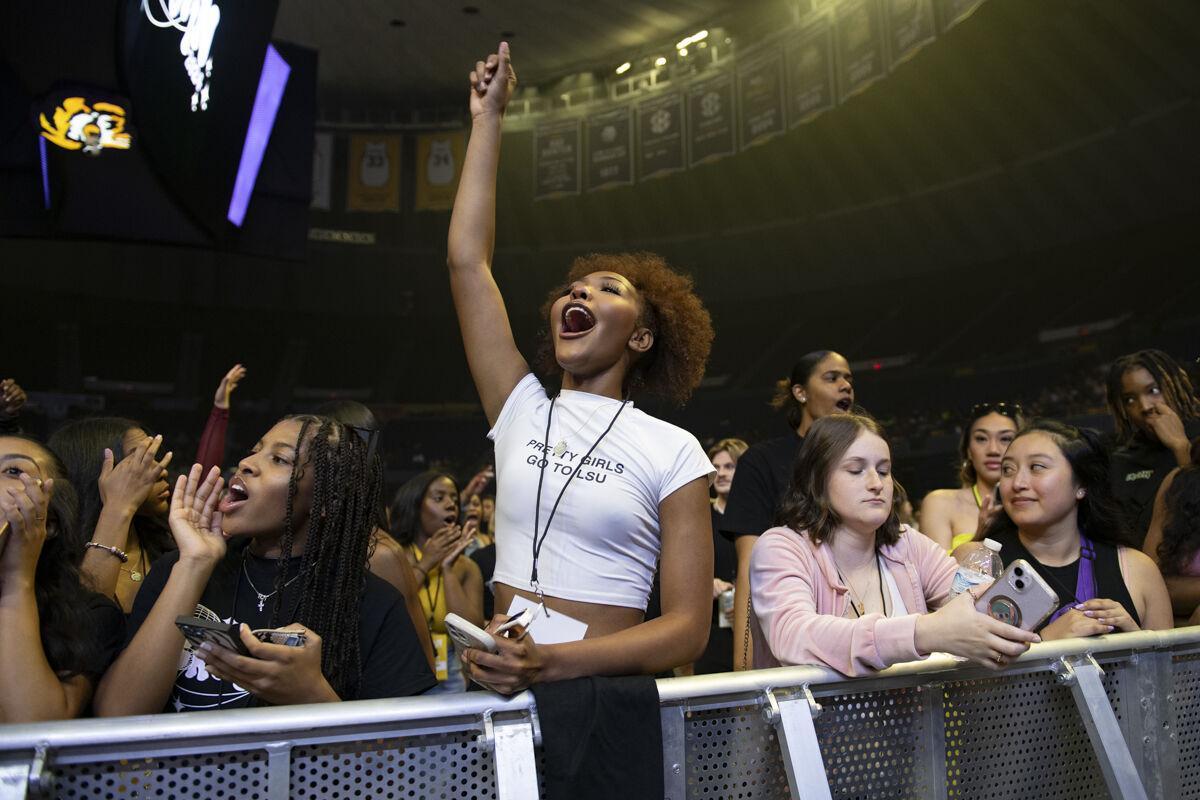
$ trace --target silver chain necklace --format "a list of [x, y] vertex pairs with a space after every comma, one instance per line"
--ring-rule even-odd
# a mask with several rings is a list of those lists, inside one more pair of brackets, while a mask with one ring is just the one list
[[[249, 574], [244, 561], [243, 562], [243, 572], [252, 590], [256, 594], [258, 599], [257, 606], [259, 612], [264, 611], [266, 601], [281, 590], [277, 589], [269, 593], [265, 594], [257, 590]], [[286, 588], [296, 581], [302, 574], [298, 574], [286, 582], [282, 588]]]

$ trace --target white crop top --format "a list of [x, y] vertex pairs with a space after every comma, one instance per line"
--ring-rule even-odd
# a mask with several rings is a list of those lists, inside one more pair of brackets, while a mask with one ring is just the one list
[[[540, 511], [542, 531], [569, 474], [577, 470], [559, 504], [538, 559], [538, 582], [544, 594], [569, 600], [645, 609], [661, 549], [659, 503], [686, 483], [716, 472], [696, 438], [685, 430], [651, 416], [628, 404], [585, 464], [582, 459], [615, 417], [622, 401], [584, 392], [565, 390], [558, 396], [549, 430]], [[535, 506], [550, 400], [534, 374], [527, 374], [512, 391], [488, 437], [495, 442], [497, 489], [495, 526], [496, 562], [493, 581], [530, 591]], [[560, 439], [568, 444], [559, 457], [553, 454]]]

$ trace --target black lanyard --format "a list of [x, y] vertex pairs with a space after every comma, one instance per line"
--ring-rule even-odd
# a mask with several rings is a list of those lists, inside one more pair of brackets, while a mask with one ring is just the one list
[[543, 443], [542, 455], [539, 466], [540, 471], [535, 508], [535, 523], [532, 552], [532, 561], [530, 582], [535, 593], [541, 596], [537, 567], [541, 550], [560, 502], [572, 480], [596, 448], [612, 429], [624, 408], [628, 404], [628, 400], [623, 401], [606, 429], [592, 445], [576, 467], [570, 472], [553, 506], [544, 529], [539, 536], [540, 520], [540, 503], [545, 469], [548, 463], [548, 439], [556, 397], [551, 400]]

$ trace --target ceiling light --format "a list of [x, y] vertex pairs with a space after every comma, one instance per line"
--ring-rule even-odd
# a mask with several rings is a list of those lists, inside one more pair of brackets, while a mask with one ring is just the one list
[[688, 51], [687, 47], [682, 47], [677, 51], [681, 57], [685, 57], [688, 55]]
[[660, 57], [655, 58], [654, 65], [657, 67], [662, 67], [666, 65], [667, 61], [666, 57]]
[[679, 41], [676, 45], [677, 50], [683, 51], [687, 49], [688, 45], [695, 43], [707, 38], [708, 34], [708, 30], [706, 29], [698, 32]]
[[627, 61], [622, 64], [616, 68], [616, 74], [621, 75], [628, 71], [631, 67], [631, 63]]

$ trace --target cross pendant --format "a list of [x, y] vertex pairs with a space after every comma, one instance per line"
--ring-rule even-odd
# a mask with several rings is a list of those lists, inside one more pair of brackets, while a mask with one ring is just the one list
[[258, 611], [262, 612], [264, 609], [265, 602], [269, 595], [258, 594], [258, 601], [257, 608], [258, 606]]

